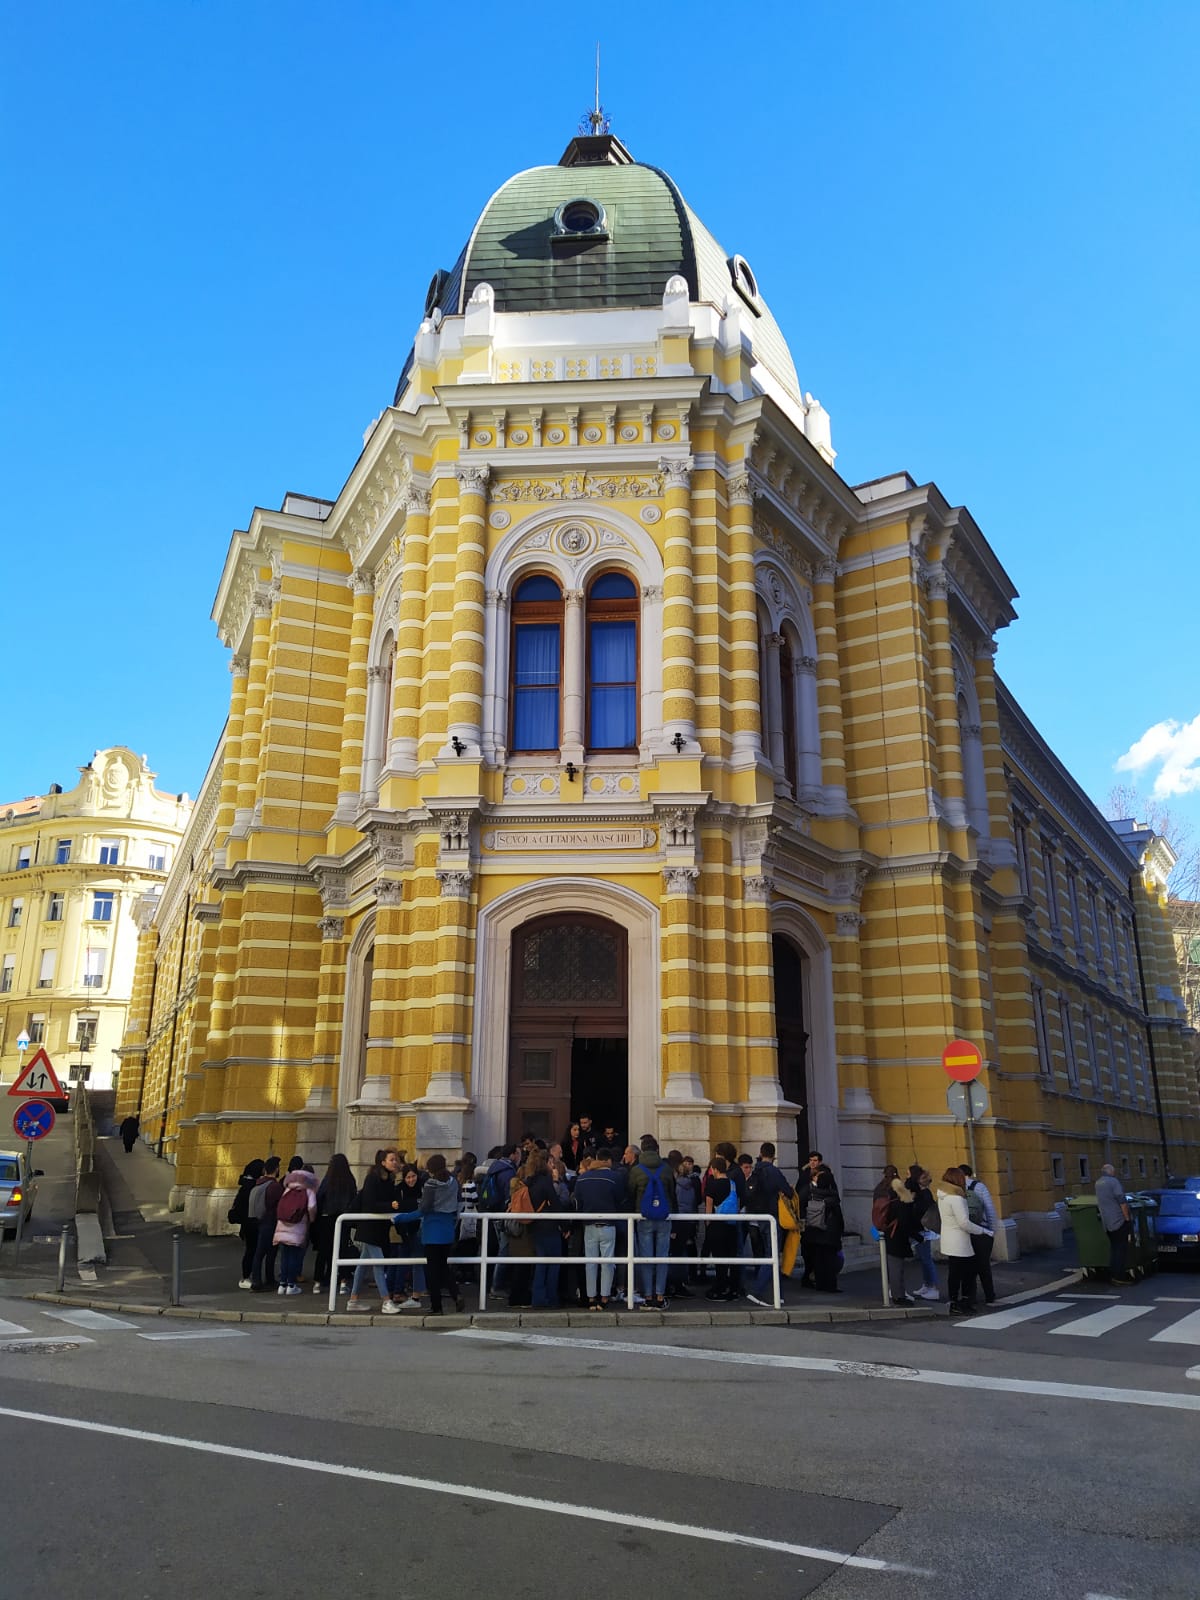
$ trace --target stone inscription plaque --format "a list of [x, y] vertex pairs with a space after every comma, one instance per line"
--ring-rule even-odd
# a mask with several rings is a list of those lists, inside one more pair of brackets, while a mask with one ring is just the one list
[[656, 831], [651, 828], [633, 828], [585, 829], [500, 829], [484, 831], [483, 838], [484, 847], [493, 851], [567, 850], [604, 850], [641, 849], [652, 847], [656, 842]]

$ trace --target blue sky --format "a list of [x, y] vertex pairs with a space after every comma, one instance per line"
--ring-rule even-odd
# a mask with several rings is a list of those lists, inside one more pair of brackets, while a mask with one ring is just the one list
[[[596, 23], [537, 6], [521, 17], [470, 3], [435, 12], [404, 4], [182, 3], [32, 6], [5, 1], [0, 117], [7, 244], [1, 269], [8, 736], [0, 746], [0, 800], [69, 783], [97, 746], [124, 742], [148, 754], [164, 788], [196, 791], [225, 713], [229, 676], [208, 615], [230, 532], [290, 489], [335, 496], [360, 450], [363, 429], [390, 399], [435, 267], [450, 266], [487, 196], [516, 169], [556, 159], [589, 101]], [[791, 345], [801, 380], [831, 411], [839, 468], [852, 483], [902, 468], [969, 506], [1021, 591], [1020, 620], [1001, 637], [1000, 671], [1062, 758], [1101, 804], [1133, 748], [1132, 778], [1194, 823], [1200, 821], [1200, 684], [1196, 656], [1195, 399], [1199, 7], [1190, 3], [855, 4], [614, 8], [604, 14], [602, 98], [635, 156], [666, 168], [727, 249], [745, 254]]]

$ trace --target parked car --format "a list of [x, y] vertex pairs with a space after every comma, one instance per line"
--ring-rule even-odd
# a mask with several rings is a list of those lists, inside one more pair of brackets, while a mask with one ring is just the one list
[[1157, 1254], [1160, 1264], [1177, 1264], [1200, 1268], [1200, 1192], [1200, 1182], [1192, 1189], [1173, 1188], [1156, 1191], [1153, 1197], [1159, 1206], [1156, 1220]]
[[0, 1234], [7, 1238], [15, 1236], [19, 1214], [23, 1214], [27, 1227], [38, 1189], [36, 1179], [44, 1175], [40, 1169], [29, 1170], [22, 1152], [12, 1151], [0, 1151]]

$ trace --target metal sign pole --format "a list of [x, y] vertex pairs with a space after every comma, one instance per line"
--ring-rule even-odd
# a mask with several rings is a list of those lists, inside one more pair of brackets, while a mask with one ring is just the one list
[[974, 1082], [967, 1082], [964, 1086], [965, 1091], [966, 1125], [970, 1163], [973, 1170], [977, 1170], [977, 1164], [974, 1124]]

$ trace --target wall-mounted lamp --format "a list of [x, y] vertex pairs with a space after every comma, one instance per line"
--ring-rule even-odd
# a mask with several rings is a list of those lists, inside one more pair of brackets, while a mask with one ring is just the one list
[[671, 741], [674, 748], [677, 753], [681, 753], [685, 744], [684, 736], [678, 731]]
[[578, 770], [576, 766], [572, 761], [568, 761], [565, 765], [565, 769], [568, 781], [574, 782], [578, 777]]
[[462, 740], [457, 736], [452, 736], [451, 743], [455, 756], [462, 756], [466, 747]]

